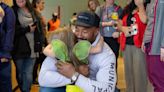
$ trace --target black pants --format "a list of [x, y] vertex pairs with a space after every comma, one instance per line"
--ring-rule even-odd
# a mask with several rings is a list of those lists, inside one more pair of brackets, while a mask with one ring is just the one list
[[39, 67], [40, 69], [39, 64], [41, 67], [42, 63], [46, 57], [42, 52], [41, 55], [40, 53], [38, 58], [36, 58], [36, 60], [33, 71], [33, 82], [35, 82], [37, 77], [38, 77], [37, 71]]

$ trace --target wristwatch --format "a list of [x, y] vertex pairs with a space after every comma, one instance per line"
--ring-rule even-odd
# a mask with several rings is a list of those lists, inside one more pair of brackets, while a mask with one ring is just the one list
[[71, 82], [74, 83], [75, 83], [78, 78], [79, 74], [78, 72], [75, 72], [71, 78]]

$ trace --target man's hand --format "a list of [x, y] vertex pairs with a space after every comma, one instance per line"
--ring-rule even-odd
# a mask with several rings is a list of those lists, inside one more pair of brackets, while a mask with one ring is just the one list
[[77, 67], [77, 72], [78, 72], [83, 75], [87, 77], [89, 76], [89, 66], [87, 65], [81, 65]]
[[163, 61], [164, 63], [164, 48], [161, 48], [160, 51], [161, 52], [160, 57], [161, 61]]
[[58, 72], [66, 77], [72, 79], [70, 78], [74, 75], [72, 74], [75, 74], [76, 70], [75, 72], [75, 68], [72, 64], [65, 62], [60, 62], [60, 61], [56, 63], [56, 66], [58, 70]]

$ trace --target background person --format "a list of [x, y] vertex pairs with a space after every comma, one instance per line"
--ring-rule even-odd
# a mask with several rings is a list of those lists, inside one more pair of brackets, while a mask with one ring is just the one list
[[58, 16], [58, 15], [59, 14], [54, 12], [52, 15], [52, 19], [48, 21], [48, 31], [54, 31], [58, 28], [60, 27], [60, 20]]
[[122, 27], [120, 29], [122, 32], [120, 36], [120, 45], [121, 49], [123, 52], [123, 57], [124, 61], [125, 71], [126, 88], [126, 92], [147, 92], [147, 85], [148, 83], [147, 78], [146, 67], [145, 56], [141, 49], [142, 39], [143, 41], [143, 36], [145, 31], [147, 18], [144, 4], [143, 0], [132, 0], [125, 8], [123, 11]]
[[[119, 45], [118, 40], [117, 38], [119, 37], [119, 33], [116, 27], [114, 27], [117, 21], [121, 20], [122, 8], [119, 6], [115, 4], [115, 0], [104, 0], [104, 3], [98, 8], [97, 8], [96, 12], [99, 16], [101, 20], [100, 21], [100, 32], [103, 37], [104, 37], [104, 41], [108, 44], [113, 51], [116, 57], [116, 62], [119, 55]], [[120, 91], [116, 88], [116, 91], [114, 92], [116, 92]], [[116, 64], [116, 70], [117, 68], [117, 62]], [[113, 15], [115, 14], [116, 14], [114, 18]]]
[[2, 2], [2, 0], [0, 0], [0, 92], [12, 92], [11, 74], [11, 53], [13, 46], [14, 35], [15, 27], [15, 15], [12, 9], [7, 5]]
[[164, 12], [164, 8], [163, 4], [164, 4], [163, 0], [151, 0], [150, 4], [147, 9], [148, 15], [148, 22], [146, 30], [144, 36], [143, 44], [142, 48], [144, 49], [146, 55], [147, 65], [148, 76], [150, 81], [152, 84], [154, 88], [154, 92], [163, 92], [164, 90], [164, 77], [161, 75], [164, 75], [164, 47], [164, 29], [163, 25], [164, 23], [163, 18]]
[[104, 4], [100, 6], [100, 8], [96, 10], [96, 14], [99, 15], [100, 19], [101, 19], [100, 24], [100, 30], [101, 34], [104, 38], [104, 40], [111, 48], [115, 54], [116, 56], [116, 58], [118, 58], [119, 52], [119, 44], [117, 38], [118, 37], [113, 37], [114, 32], [115, 33], [119, 33], [116, 31], [118, 30], [113, 27], [114, 25], [114, 20], [112, 19], [112, 15], [115, 11], [118, 15], [117, 14], [118, 19], [117, 20], [121, 19], [122, 10], [120, 6], [117, 6], [114, 2], [114, 0], [105, 0], [105, 3]]
[[41, 30], [39, 26], [41, 22], [40, 22], [39, 18], [33, 8], [29, 0], [13, 0], [13, 7], [16, 17], [16, 23], [14, 43], [14, 48], [12, 52], [13, 59], [16, 67], [16, 75], [17, 81], [21, 91], [24, 92], [30, 92], [31, 87], [33, 79], [33, 69], [35, 61], [36, 58], [39, 57], [39, 53], [43, 51], [42, 50], [44, 43], [44, 37], [43, 30]]
[[98, 0], [88, 0], [88, 7], [89, 11], [95, 12], [97, 8], [98, 6], [99, 8], [100, 4]]
[[[40, 30], [44, 33], [44, 37], [45, 41], [43, 48], [44, 47], [47, 45], [46, 32], [46, 21], [44, 17], [44, 15], [43, 17], [41, 13], [44, 9], [45, 0], [44, 2], [44, 0], [33, 0], [32, 3], [32, 5], [35, 11], [37, 16], [38, 16], [39, 24], [38, 26]], [[45, 58], [45, 56], [42, 52], [42, 50], [39, 54], [39, 57], [37, 58], [36, 59], [33, 71], [33, 82], [34, 84], [38, 84], [37, 78], [38, 72], [39, 67], [40, 69], [39, 65], [40, 67]]]

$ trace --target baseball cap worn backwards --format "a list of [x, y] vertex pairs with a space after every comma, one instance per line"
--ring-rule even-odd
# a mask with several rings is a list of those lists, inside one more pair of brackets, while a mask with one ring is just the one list
[[85, 12], [81, 12], [77, 15], [77, 19], [75, 25], [77, 26], [90, 27], [99, 27], [100, 18], [99, 17], [96, 13], [89, 11], [83, 11]]

